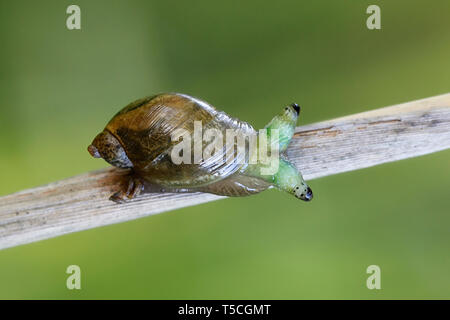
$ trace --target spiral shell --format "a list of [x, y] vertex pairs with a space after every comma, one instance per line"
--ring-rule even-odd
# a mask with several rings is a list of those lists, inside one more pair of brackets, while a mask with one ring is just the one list
[[[168, 93], [144, 98], [131, 103], [115, 115], [107, 125], [105, 129], [116, 137], [119, 141], [133, 165], [133, 170], [146, 180], [164, 186], [178, 188], [193, 188], [206, 186], [229, 177], [245, 168], [247, 164], [245, 152], [232, 145], [224, 143], [222, 155], [230, 155], [234, 159], [221, 159], [215, 154], [199, 163], [185, 164], [174, 164], [171, 158], [172, 149], [179, 142], [171, 139], [173, 133], [180, 128], [193, 133], [195, 121], [201, 121], [203, 130], [216, 129], [222, 132], [224, 137], [226, 129], [233, 129], [239, 134], [247, 135], [256, 134], [252, 126], [247, 123], [231, 117], [225, 113], [218, 111], [208, 103], [184, 94]], [[230, 148], [234, 148], [232, 152], [228, 152]], [[207, 142], [203, 141], [203, 148]]]

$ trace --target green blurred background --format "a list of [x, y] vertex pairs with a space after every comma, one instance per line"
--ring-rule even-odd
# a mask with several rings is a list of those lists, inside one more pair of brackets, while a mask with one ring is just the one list
[[[158, 92], [177, 91], [200, 97], [232, 115], [261, 127], [286, 104], [295, 101], [304, 106], [301, 123], [305, 124], [398, 103], [450, 92], [450, 4], [449, 0], [421, 1], [402, 0], [390, 1], [168, 1], [23, 1], [1, 0], [0, 9], [0, 195], [6, 194], [107, 166], [105, 162], [91, 158], [85, 148], [118, 110], [132, 100]], [[174, 299], [260, 298], [277, 299], [330, 298], [354, 299], [405, 298], [450, 298], [450, 196], [450, 151], [310, 181], [316, 197], [312, 203], [300, 202], [287, 194], [272, 190], [250, 197], [223, 200], [0, 251], [0, 298], [87, 299], [101, 298]], [[80, 265], [82, 272], [82, 290], [67, 291], [65, 270], [70, 263]], [[70, 3], [81, 6], [82, 30], [66, 30], [66, 8]], [[366, 29], [366, 9], [371, 3], [381, 6], [382, 30]], [[381, 290], [367, 290], [366, 285], [366, 267], [372, 264], [381, 266]]]

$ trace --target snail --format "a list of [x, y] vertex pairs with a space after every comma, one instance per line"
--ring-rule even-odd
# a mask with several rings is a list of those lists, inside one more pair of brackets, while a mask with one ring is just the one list
[[[258, 133], [249, 123], [230, 117], [225, 113], [217, 110], [208, 103], [184, 94], [174, 93], [164, 93], [140, 99], [131, 103], [116, 114], [96, 137], [88, 148], [89, 153], [95, 158], [102, 158], [114, 167], [130, 169], [127, 185], [109, 198], [114, 201], [120, 203], [138, 196], [143, 190], [146, 183], [162, 187], [164, 190], [179, 191], [198, 191], [227, 196], [244, 196], [258, 193], [266, 189], [274, 187], [287, 192], [304, 201], [309, 201], [314, 197], [311, 188], [307, 185], [299, 171], [286, 157], [285, 152], [293, 135], [301, 108], [295, 103], [285, 107], [280, 114], [274, 117], [264, 129]], [[277, 168], [273, 172], [267, 173], [271, 163], [260, 161], [252, 161], [248, 155], [249, 147], [234, 150], [234, 142], [216, 150], [211, 155], [193, 163], [178, 163], [173, 160], [174, 150], [179, 147], [180, 140], [172, 139], [175, 131], [193, 132], [198, 122], [205, 128], [220, 133], [230, 130], [246, 136], [261, 136], [261, 132], [267, 133], [267, 137], [276, 131], [278, 136], [274, 144], [269, 145], [272, 155], [275, 145], [280, 153], [276, 155]], [[229, 161], [218, 161], [224, 159], [216, 155], [222, 155], [220, 149]], [[261, 139], [256, 145], [256, 149], [262, 149]], [[202, 140], [201, 147], [205, 147], [207, 141]], [[191, 158], [185, 150], [180, 153]]]

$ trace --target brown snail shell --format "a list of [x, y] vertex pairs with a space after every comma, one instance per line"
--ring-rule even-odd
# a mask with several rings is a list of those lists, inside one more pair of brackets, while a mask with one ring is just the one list
[[[145, 181], [170, 188], [198, 188], [203, 191], [214, 193], [230, 195], [242, 195], [260, 191], [268, 187], [267, 183], [248, 177], [241, 177], [238, 173], [246, 167], [246, 161], [218, 161], [214, 157], [203, 159], [201, 163], [183, 164], [175, 165], [171, 159], [171, 150], [179, 141], [171, 141], [171, 135], [176, 129], [183, 129], [193, 133], [194, 127], [194, 121], [201, 121], [204, 130], [213, 128], [225, 133], [226, 129], [233, 129], [246, 134], [257, 134], [252, 126], [247, 123], [231, 117], [223, 112], [218, 111], [208, 103], [184, 94], [166, 93], [144, 98], [131, 103], [120, 111], [110, 121], [104, 129], [117, 139], [131, 162], [134, 174]], [[235, 159], [242, 159], [246, 156], [236, 149], [232, 152]], [[231, 178], [223, 185], [214, 184], [227, 178]], [[224, 143], [224, 148], [230, 147]], [[227, 154], [225, 148], [222, 154]]]

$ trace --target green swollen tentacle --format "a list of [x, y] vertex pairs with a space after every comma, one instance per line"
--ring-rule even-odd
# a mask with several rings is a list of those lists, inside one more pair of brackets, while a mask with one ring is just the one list
[[310, 201], [312, 199], [313, 195], [311, 190], [304, 180], [301, 174], [294, 165], [287, 160], [280, 157], [278, 169], [276, 173], [272, 175], [265, 175], [261, 174], [261, 170], [265, 166], [261, 164], [249, 165], [243, 174], [260, 178], [261, 179], [270, 183], [279, 189], [294, 195], [298, 198], [306, 201]]
[[265, 127], [267, 130], [268, 141], [270, 139], [272, 130], [278, 130], [279, 142], [279, 151], [284, 152], [287, 148], [293, 136], [295, 129], [299, 113], [300, 107], [296, 104], [292, 104], [284, 109], [281, 114], [274, 117]]
[[279, 168], [278, 172], [273, 176], [273, 184], [282, 190], [294, 194], [298, 198], [303, 200], [310, 201], [313, 196], [312, 191], [309, 187], [304, 180], [302, 175], [293, 164], [288, 161], [284, 159], [280, 159]]
[[[284, 155], [275, 160], [277, 160], [275, 172], [272, 174], [265, 174], [263, 169], [272, 168], [275, 163], [264, 163], [250, 164], [241, 174], [259, 178], [268, 182], [279, 189], [295, 195], [296, 197], [309, 202], [313, 196], [312, 191], [305, 182], [301, 174], [294, 165], [287, 160]], [[284, 152], [287, 148], [293, 136], [298, 116], [301, 108], [296, 104], [292, 104], [284, 109], [282, 113], [274, 117], [265, 128], [267, 131], [267, 141], [271, 141], [271, 134], [272, 130], [277, 130], [278, 134], [279, 152]]]

